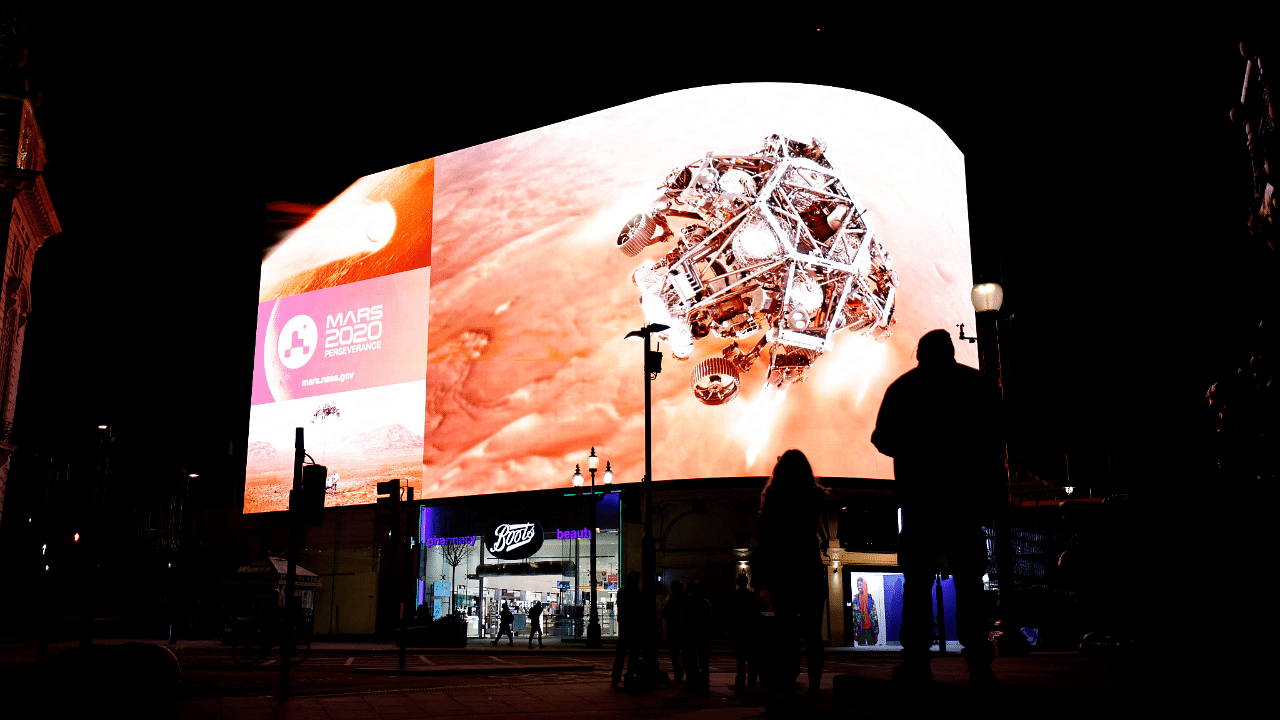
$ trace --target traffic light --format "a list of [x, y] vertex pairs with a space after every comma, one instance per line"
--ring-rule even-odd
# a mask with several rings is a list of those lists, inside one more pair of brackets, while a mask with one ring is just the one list
[[328, 467], [316, 464], [303, 465], [302, 478], [302, 489], [300, 493], [291, 492], [290, 505], [294, 520], [297, 525], [319, 526], [323, 524], [323, 511]]
[[399, 523], [400, 479], [394, 479], [386, 482], [378, 482], [376, 487], [378, 496], [375, 520], [377, 525], [391, 525], [392, 541], [399, 541]]

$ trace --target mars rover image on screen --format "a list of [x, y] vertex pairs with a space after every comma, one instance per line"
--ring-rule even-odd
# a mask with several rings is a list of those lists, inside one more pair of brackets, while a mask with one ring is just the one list
[[746, 155], [712, 155], [673, 171], [659, 188], [663, 192], [650, 209], [632, 217], [615, 238], [618, 249], [631, 258], [660, 243], [673, 243], [659, 260], [644, 263], [633, 272], [646, 321], [669, 326], [657, 336], [676, 359], [688, 359], [696, 343], [711, 336], [731, 341], [715, 356], [694, 365], [690, 385], [695, 398], [707, 405], [727, 404], [741, 393], [741, 377], [768, 351], [765, 388], [783, 392], [793, 383], [802, 382], [820, 356], [832, 349], [835, 332], [865, 333], [878, 340], [887, 340], [895, 323], [894, 308], [899, 281], [888, 254], [864, 219], [865, 211], [840, 174], [825, 158], [826, 144], [818, 137], [804, 142], [772, 134], [757, 153]]

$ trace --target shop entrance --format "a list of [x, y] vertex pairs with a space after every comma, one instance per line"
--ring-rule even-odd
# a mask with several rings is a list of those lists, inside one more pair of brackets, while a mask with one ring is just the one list
[[[534, 556], [516, 561], [503, 561], [489, 556], [477, 542], [475, 548], [456, 569], [457, 584], [451, 588], [449, 580], [455, 574], [442, 549], [433, 547], [424, 552], [418, 591], [423, 613], [430, 612], [433, 620], [449, 613], [451, 608], [467, 620], [469, 637], [494, 637], [498, 629], [501, 604], [506, 600], [514, 615], [513, 630], [517, 637], [528, 638], [529, 628], [528, 610], [536, 602], [542, 602], [542, 631], [545, 637], [557, 637], [566, 642], [585, 640], [591, 597], [589, 542], [556, 538], [552, 534]], [[620, 560], [618, 531], [602, 530], [598, 532], [596, 565], [597, 573], [598, 611], [602, 636], [617, 636], [616, 601]]]
[[[483, 594], [484, 637], [493, 637], [498, 632], [500, 605], [505, 601], [514, 614], [513, 629], [516, 636], [528, 638], [532, 630], [529, 618], [529, 609], [536, 602], [542, 602], [542, 631], [545, 636], [573, 640], [585, 637], [585, 624], [582, 617], [584, 604], [577, 601], [571, 580], [557, 575], [519, 577], [513, 576], [486, 576]], [[475, 596], [470, 598], [474, 606]], [[470, 588], [474, 594], [477, 588]]]
[[620, 500], [617, 492], [605, 492], [597, 499], [596, 528], [589, 527], [587, 499], [558, 493], [528, 493], [504, 495], [501, 503], [466, 501], [447, 505], [425, 506], [421, 508], [418, 601], [421, 614], [435, 619], [455, 612], [467, 621], [469, 637], [493, 637], [498, 632], [500, 607], [505, 600], [512, 609], [514, 634], [527, 639], [531, 630], [528, 609], [537, 602], [542, 603], [541, 628], [544, 636], [567, 642], [584, 641], [592, 600], [592, 566], [595, 570], [597, 610], [603, 636], [617, 636], [616, 601], [621, 563]]

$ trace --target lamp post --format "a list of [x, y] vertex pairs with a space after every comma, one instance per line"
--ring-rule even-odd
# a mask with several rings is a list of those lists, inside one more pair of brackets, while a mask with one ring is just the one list
[[[597, 588], [596, 546], [597, 524], [597, 502], [594, 491], [595, 480], [599, 459], [594, 452], [596, 448], [592, 447], [588, 460], [589, 471], [591, 475], [590, 508], [590, 547], [591, 603], [588, 622], [586, 648], [597, 649], [602, 648], [601, 628], [599, 622]], [[584, 480], [579, 465], [575, 465], [575, 472], [573, 478], [573, 486], [580, 488], [584, 485]], [[611, 463], [607, 463], [603, 479], [605, 485], [611, 484], [613, 476]]]
[[[974, 284], [971, 290], [971, 299], [978, 321], [977, 337], [978, 345], [980, 371], [996, 378], [1002, 401], [1005, 397], [1005, 376], [1007, 369], [999, 333], [1004, 296], [1002, 285], [993, 281]], [[1011, 533], [1008, 510], [1006, 506], [995, 519], [997, 580], [1000, 597], [1001, 616], [1000, 655], [1005, 656], [1024, 656], [1029, 654], [1030, 648], [1021, 632], [1014, 593]], [[1007, 493], [1011, 470], [1007, 437], [1003, 439]]]
[[639, 330], [629, 332], [624, 338], [644, 341], [645, 472], [642, 482], [646, 496], [645, 521], [645, 531], [642, 542], [642, 571], [644, 580], [643, 590], [648, 609], [643, 652], [645, 676], [651, 683], [657, 683], [659, 670], [657, 651], [658, 608], [656, 602], [657, 577], [656, 566], [656, 543], [652, 530], [653, 501], [652, 494], [652, 441], [651, 382], [661, 370], [661, 352], [650, 350], [651, 335], [670, 329], [667, 325], [652, 322]]

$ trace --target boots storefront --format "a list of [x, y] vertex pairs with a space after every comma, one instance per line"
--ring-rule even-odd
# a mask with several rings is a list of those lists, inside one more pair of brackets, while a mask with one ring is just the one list
[[[417, 589], [418, 612], [434, 619], [453, 612], [467, 619], [469, 637], [494, 637], [499, 630], [504, 603], [510, 612], [512, 635], [531, 641], [535, 616], [544, 635], [569, 640], [584, 638], [592, 600], [592, 551], [594, 547], [597, 610], [603, 636], [617, 635], [615, 606], [620, 564], [620, 507], [618, 491], [596, 489], [595, 493], [561, 491], [521, 493], [517, 496], [483, 496], [421, 507], [419, 518], [420, 558]], [[595, 526], [591, 526], [592, 500], [595, 506]]]

